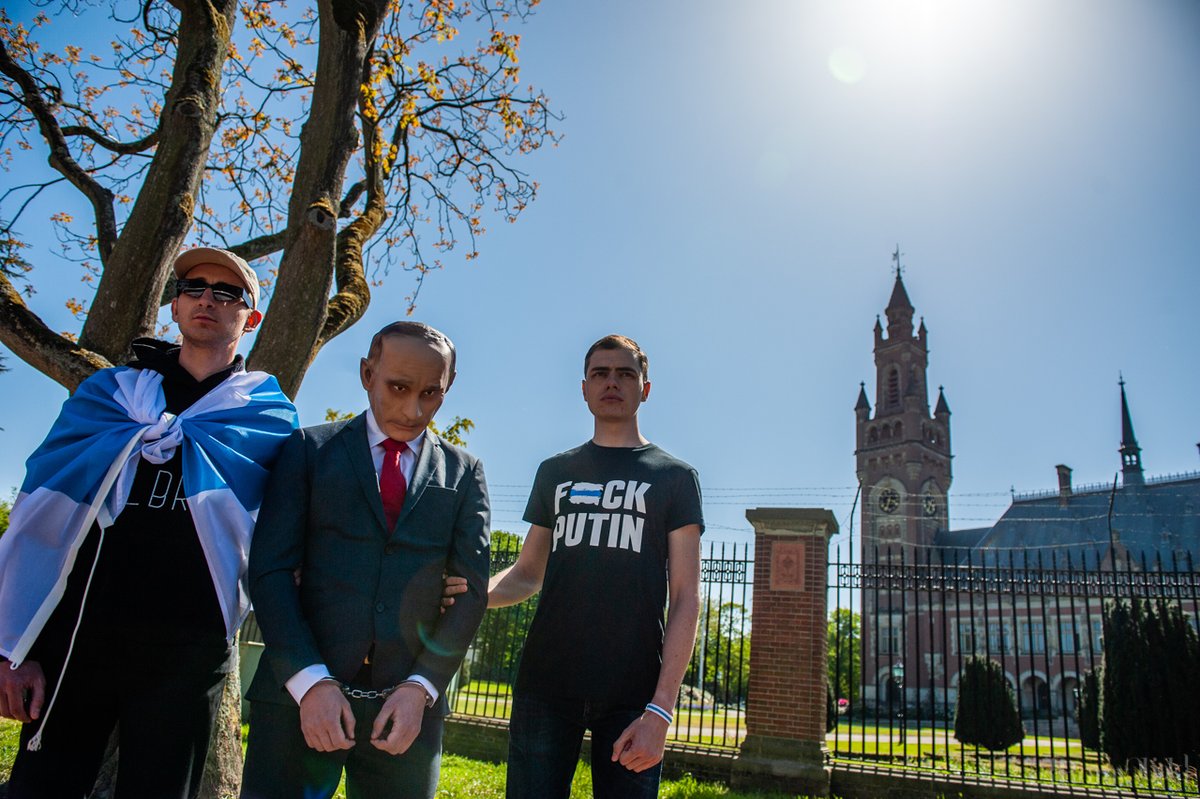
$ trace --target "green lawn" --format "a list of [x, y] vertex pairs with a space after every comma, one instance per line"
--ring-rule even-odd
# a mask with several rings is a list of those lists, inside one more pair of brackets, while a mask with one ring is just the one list
[[[956, 771], [962, 765], [968, 772], [993, 773], [1007, 778], [1048, 779], [1051, 766], [1044, 762], [1039, 766], [1022, 764], [1019, 746], [1009, 750], [1009, 761], [1005, 761], [1003, 752], [994, 754], [969, 747], [960, 747], [952, 740], [949, 763], [943, 745], [913, 740], [901, 748], [897, 736], [889, 753], [886, 740], [855, 741], [851, 747], [857, 752], [875, 753], [900, 769], [912, 768]], [[504, 794], [505, 765], [472, 760], [454, 755], [445, 755], [442, 762], [442, 774], [437, 794], [438, 799], [501, 799]], [[699, 782], [688, 776], [680, 780], [664, 781], [659, 796], [665, 799], [800, 799], [777, 794], [752, 794], [733, 792], [723, 785]], [[18, 743], [19, 724], [0, 718], [0, 786], [7, 781]], [[586, 764], [581, 763], [574, 780], [570, 799], [588, 799], [591, 795], [590, 773]], [[1087, 760], [1091, 774], [1088, 782], [1095, 784], [1095, 773], [1100, 764], [1096, 752], [1078, 752], [1077, 742], [1071, 741], [1072, 771], [1082, 766], [1080, 760]], [[1121, 785], [1145, 784], [1144, 778], [1121, 775]], [[1055, 754], [1061, 756], [1065, 751], [1066, 741], [1056, 741]], [[1049, 755], [1048, 741], [1035, 751], [1044, 758]], [[1027, 744], [1024, 753], [1026, 757], [1033, 757], [1035, 749]], [[1082, 774], [1074, 774], [1072, 780], [1078, 784], [1082, 782]], [[336, 795], [337, 799], [345, 799], [344, 785]], [[1060, 781], [1067, 777], [1064, 771], [1053, 776]], [[848, 746], [849, 742], [842, 740], [842, 747]], [[854, 730], [861, 736], [863, 728]]]
[[[505, 765], [472, 760], [454, 755], [444, 755], [442, 762], [442, 772], [436, 796], [440, 799], [501, 799], [504, 795]], [[699, 782], [688, 776], [680, 780], [663, 782], [659, 795], [663, 799], [793, 799], [779, 794], [750, 794], [733, 792], [723, 785]], [[0, 784], [6, 783], [16, 752], [20, 726], [12, 721], [0, 719]], [[591, 795], [590, 773], [586, 764], [581, 763], [576, 773], [571, 792], [571, 799], [588, 799]], [[345, 799], [344, 783], [336, 795], [336, 799]]]
[[[442, 773], [437, 794], [438, 799], [503, 799], [505, 766], [476, 761], [452, 755], [445, 755], [442, 762]], [[698, 782], [689, 775], [680, 780], [664, 781], [659, 792], [660, 799], [792, 799], [780, 794], [750, 794], [733, 792], [723, 785]], [[572, 785], [571, 799], [589, 799], [592, 795], [590, 773], [586, 763], [580, 763]]]
[[20, 725], [13, 721], [6, 719], [0, 719], [0, 783], [7, 783], [10, 774], [12, 762], [15, 758], [18, 744]]
[[[729, 746], [736, 746], [745, 735], [745, 725], [744, 714], [735, 710], [717, 709], [680, 709], [676, 714], [674, 725], [668, 739], [690, 743]], [[454, 711], [465, 716], [504, 719], [510, 716], [512, 697], [511, 685], [501, 682], [473, 680], [460, 688], [455, 697]]]

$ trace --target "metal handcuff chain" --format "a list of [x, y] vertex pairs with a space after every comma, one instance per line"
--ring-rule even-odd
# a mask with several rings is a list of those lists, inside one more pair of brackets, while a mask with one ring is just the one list
[[346, 684], [340, 684], [340, 689], [347, 698], [374, 700], [375, 699], [385, 699], [397, 690], [399, 686], [398, 684], [382, 690], [354, 688]]

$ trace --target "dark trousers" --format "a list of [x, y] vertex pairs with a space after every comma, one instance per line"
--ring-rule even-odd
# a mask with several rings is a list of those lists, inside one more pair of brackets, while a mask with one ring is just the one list
[[645, 711], [641, 708], [577, 700], [550, 699], [518, 693], [512, 707], [506, 793], [507, 799], [567, 799], [580, 754], [585, 729], [591, 729], [592, 745], [591, 770], [594, 799], [651, 799], [657, 795], [661, 774], [661, 762], [650, 769], [636, 773], [611, 760], [613, 745], [622, 732]]
[[383, 699], [353, 699], [349, 700], [355, 720], [355, 744], [351, 749], [332, 752], [319, 752], [308, 747], [301, 730], [299, 706], [260, 702], [252, 702], [248, 743], [241, 794], [242, 799], [329, 799], [335, 792], [345, 769], [347, 799], [433, 799], [440, 772], [441, 745], [444, 719], [435, 712], [426, 712], [420, 732], [409, 749], [400, 756], [385, 753], [370, 743], [372, 726], [383, 704]]
[[[43, 706], [42, 719], [23, 725], [8, 787], [8, 799], [78, 799], [88, 794], [96, 780], [113, 729], [119, 725], [119, 754], [115, 799], [188, 799], [197, 795], [230, 654], [226, 646], [126, 646], [119, 642], [103, 645], [80, 641], [73, 653], [49, 717]], [[47, 678], [47, 704], [61, 675], [61, 663], [40, 661]], [[28, 752], [28, 743], [46, 722], [39, 750]]]

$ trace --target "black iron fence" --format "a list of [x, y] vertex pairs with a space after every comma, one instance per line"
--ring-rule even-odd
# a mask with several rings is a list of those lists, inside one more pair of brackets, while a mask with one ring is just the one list
[[[1049, 783], [1096, 792], [1200, 795], [1194, 754], [1168, 758], [1158, 754], [1117, 764], [1100, 752], [1095, 731], [1081, 730], [1097, 707], [1093, 678], [1103, 660], [1108, 608], [1116, 601], [1151, 600], [1183, 617], [1194, 635], [1200, 621], [1200, 575], [1187, 553], [1169, 560], [1125, 557], [1101, 562], [1102, 553], [1035, 550], [924, 554], [914, 564], [901, 549], [871, 553], [866, 564], [831, 561], [829, 666], [838, 716], [828, 742], [835, 763], [942, 773], [958, 779]], [[956, 710], [975, 689], [960, 691], [963, 672], [972, 659], [991, 661], [1002, 671], [1024, 732], [1012, 746], [1003, 741], [982, 746], [963, 743], [955, 729]], [[984, 720], [999, 727], [1002, 717], [992, 709]], [[1193, 672], [1192, 691], [1200, 690]]]
[[[750, 645], [750, 609], [753, 560], [749, 545], [710, 543], [701, 562], [701, 605], [697, 643], [680, 692], [677, 711], [668, 741], [701, 748], [736, 749], [745, 733], [745, 706], [749, 677]], [[488, 611], [449, 694], [454, 712], [460, 716], [491, 719], [508, 719], [511, 710], [512, 690], [525, 637], [536, 611], [536, 597], [520, 604]], [[492, 573], [498, 572], [515, 562], [521, 542], [514, 537], [494, 538], [492, 550]]]

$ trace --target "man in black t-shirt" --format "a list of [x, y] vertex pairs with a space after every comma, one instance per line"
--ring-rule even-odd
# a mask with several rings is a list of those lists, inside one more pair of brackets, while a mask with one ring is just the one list
[[[647, 441], [639, 432], [637, 414], [650, 392], [646, 357], [634, 340], [614, 334], [595, 342], [585, 357], [582, 393], [594, 418], [594, 437], [583, 445], [550, 458], [540, 466], [524, 517], [531, 526], [516, 564], [490, 580], [488, 607], [509, 606], [541, 592], [520, 664], [511, 719], [507, 791], [508, 799], [554, 799], [568, 796], [585, 729], [591, 729], [593, 790], [596, 798], [629, 799], [657, 796], [664, 746], [679, 688], [695, 642], [699, 604], [699, 541], [703, 526], [699, 485], [695, 470]], [[665, 628], [662, 613], [670, 595]]]
[[269, 466], [296, 422], [295, 410], [271, 375], [246, 371], [237, 349], [242, 336], [260, 324], [258, 279], [245, 261], [224, 249], [194, 248], [176, 258], [177, 295], [170, 306], [183, 343], [137, 339], [129, 366], [100, 370], [83, 382], [66, 402], [47, 439], [28, 460], [28, 473], [0, 550], [0, 715], [24, 722], [8, 788], [9, 799], [84, 796], [91, 792], [113, 728], [120, 730], [116, 797], [186, 798], [197, 793], [235, 634], [248, 608], [243, 583], [250, 535]]

